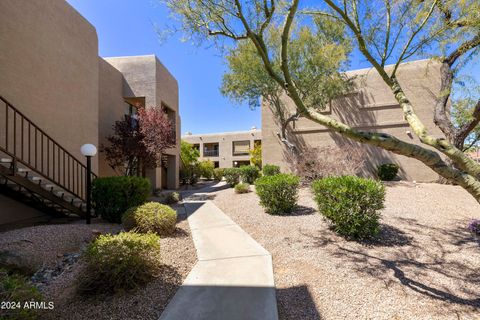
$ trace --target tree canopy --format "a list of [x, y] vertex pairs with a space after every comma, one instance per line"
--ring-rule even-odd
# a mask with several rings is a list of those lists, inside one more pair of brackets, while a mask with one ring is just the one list
[[[299, 0], [280, 1], [269, 0], [164, 0], [178, 18], [186, 36], [195, 40], [212, 40], [220, 47], [227, 47], [227, 59], [230, 69], [224, 77], [223, 92], [235, 100], [246, 99], [253, 105], [257, 96], [275, 99], [283, 94], [288, 96], [296, 107], [295, 115], [286, 115], [281, 101], [274, 107], [279, 117], [301, 116], [323, 125], [337, 133], [359, 142], [376, 146], [392, 152], [419, 160], [446, 179], [463, 187], [480, 202], [480, 166], [464, 153], [464, 142], [478, 126], [480, 118], [480, 100], [477, 96], [458, 104], [463, 97], [452, 94], [464, 70], [468, 76], [468, 65], [477, 64], [480, 44], [480, 3], [476, 0], [431, 0], [427, 1], [405, 0], [323, 0], [313, 5]], [[391, 90], [414, 134], [418, 136], [423, 145], [412, 144], [389, 134], [360, 130], [320, 112], [327, 102], [343, 92], [349, 86], [344, 74], [352, 48], [363, 55]], [[434, 108], [434, 121], [446, 137], [433, 136], [415, 112], [415, 108], [397, 77], [397, 70], [402, 62], [419, 58], [427, 58], [441, 63], [441, 90]], [[453, 116], [460, 105], [467, 114], [459, 122]]]

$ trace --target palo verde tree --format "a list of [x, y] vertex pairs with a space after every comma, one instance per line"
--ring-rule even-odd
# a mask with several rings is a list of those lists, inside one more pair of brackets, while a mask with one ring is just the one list
[[[469, 108], [470, 120], [462, 124], [454, 121], [451, 116], [452, 94], [459, 68], [477, 58], [480, 42], [479, 5], [478, 0], [453, 1], [447, 0], [430, 0], [426, 1], [408, 0], [329, 0], [319, 1], [316, 8], [307, 7], [299, 0], [276, 1], [272, 0], [166, 0], [167, 4], [180, 19], [183, 29], [188, 35], [198, 39], [209, 37], [218, 43], [222, 38], [233, 47], [230, 57], [252, 47], [264, 73], [255, 75], [258, 79], [268, 77], [268, 81], [260, 82], [255, 87], [256, 93], [263, 93], [263, 86], [274, 85], [276, 89], [286, 94], [295, 106], [298, 114], [327, 127], [345, 137], [421, 161], [444, 178], [463, 187], [480, 202], [480, 165], [468, 157], [460, 146], [464, 140], [478, 124], [480, 117], [480, 104], [476, 98], [472, 100], [474, 104]], [[326, 71], [317, 56], [316, 45], [319, 37], [327, 37], [333, 26], [344, 28], [351, 40], [391, 90], [412, 130], [424, 145], [417, 145], [403, 141], [389, 134], [359, 130], [320, 112], [330, 97], [327, 92], [323, 92], [322, 73]], [[444, 133], [445, 137], [433, 136], [415, 112], [415, 108], [397, 77], [397, 70], [402, 62], [419, 57], [434, 59], [441, 63], [442, 89], [435, 107], [435, 123]], [[302, 41], [303, 33], [308, 33], [308, 38]], [[332, 43], [341, 47], [340, 39]], [[331, 76], [341, 75], [341, 72], [332, 72]], [[244, 81], [252, 81], [249, 76]], [[386, 68], [387, 63], [394, 65]]]

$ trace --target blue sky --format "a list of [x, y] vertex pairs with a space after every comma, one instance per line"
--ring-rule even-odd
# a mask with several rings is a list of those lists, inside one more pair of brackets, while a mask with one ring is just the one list
[[221, 84], [222, 74], [225, 68], [223, 61], [214, 48], [199, 48], [189, 43], [184, 43], [179, 40], [181, 35], [174, 35], [161, 43], [154, 27], [155, 22], [160, 28], [169, 23], [168, 13], [165, 7], [152, 0], [68, 0], [97, 30], [99, 41], [99, 53], [101, 57], [155, 54], [178, 80], [180, 91], [180, 113], [182, 120], [182, 134], [188, 131], [195, 133], [202, 133], [243, 130], [248, 130], [253, 126], [261, 127], [260, 109], [251, 111], [247, 105], [237, 105], [221, 95], [219, 88]]
[[[219, 55], [215, 48], [197, 47], [191, 44], [180, 41], [181, 34], [174, 35], [161, 42], [155, 28], [154, 24], [161, 28], [172, 24], [167, 9], [156, 0], [66, 0], [78, 11], [95, 26], [99, 39], [99, 53], [101, 57], [155, 54], [177, 79], [179, 83], [180, 93], [180, 113], [182, 120], [182, 135], [187, 131], [195, 133], [202, 133], [243, 130], [249, 130], [252, 126], [261, 127], [260, 109], [252, 110], [246, 105], [239, 105], [222, 96], [219, 90], [223, 73], [225, 69], [224, 61]], [[351, 56], [351, 69], [369, 67], [363, 56], [355, 52]], [[478, 79], [475, 71], [480, 71], [480, 66], [468, 72]]]

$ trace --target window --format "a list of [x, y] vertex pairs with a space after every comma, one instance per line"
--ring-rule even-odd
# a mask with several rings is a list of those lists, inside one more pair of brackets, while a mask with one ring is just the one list
[[217, 143], [205, 143], [204, 145], [203, 156], [206, 157], [218, 157], [219, 155], [219, 144]]
[[249, 155], [250, 143], [249, 139], [244, 141], [234, 141], [233, 144], [233, 154], [234, 156]]

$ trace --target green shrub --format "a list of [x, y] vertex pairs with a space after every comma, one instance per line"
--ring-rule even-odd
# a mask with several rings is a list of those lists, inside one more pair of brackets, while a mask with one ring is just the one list
[[200, 172], [202, 177], [208, 180], [212, 180], [214, 174], [214, 170], [215, 168], [214, 163], [210, 160], [204, 160], [206, 161], [201, 161], [199, 165], [200, 167]]
[[180, 201], [181, 199], [181, 195], [177, 192], [175, 191], [171, 192], [167, 192], [159, 190], [155, 195], [160, 203], [165, 204], [174, 204]]
[[241, 183], [237, 183], [239, 184], [235, 185], [235, 193], [240, 194], [244, 193], [248, 193], [250, 190], [249, 186], [251, 186], [247, 183], [243, 183], [243, 182]]
[[247, 166], [241, 166], [240, 169], [240, 175], [242, 182], [249, 184], [253, 184], [255, 181], [260, 175], [260, 171], [258, 167], [251, 165]]
[[11, 303], [18, 303], [21, 305], [15, 304], [15, 308], [0, 309], [0, 319], [31, 320], [38, 318], [38, 311], [34, 309], [24, 308], [24, 304], [31, 301], [38, 302], [44, 301], [43, 300], [42, 296], [38, 289], [29, 283], [25, 277], [15, 274], [11, 274], [4, 269], [0, 269], [0, 302]]
[[96, 294], [111, 293], [126, 290], [130, 290], [147, 283], [153, 278], [159, 275], [161, 265], [160, 248], [160, 237], [153, 233], [144, 234], [132, 232], [122, 232], [116, 235], [100, 235], [96, 240], [89, 244], [84, 254], [86, 265], [78, 279], [78, 288], [81, 293]]
[[149, 202], [142, 205], [128, 209], [122, 217], [122, 222], [124, 227], [127, 231], [132, 230], [143, 233], [154, 232], [161, 236], [174, 234], [177, 217], [176, 211], [166, 205], [155, 202]]
[[395, 164], [391, 163], [386, 163], [388, 164], [383, 164], [377, 167], [377, 176], [383, 181], [390, 181], [394, 179], [397, 175], [399, 170], [399, 166]]
[[180, 169], [180, 181], [182, 185], [193, 185], [197, 183], [201, 174], [200, 163], [198, 162], [194, 162], [196, 163], [186, 165], [182, 165]]
[[219, 181], [221, 181], [224, 175], [224, 169], [222, 168], [215, 168], [213, 174], [214, 180]]
[[287, 214], [293, 211], [296, 206], [298, 195], [299, 178], [290, 174], [278, 174], [273, 176], [265, 176], [256, 180], [255, 184], [256, 192], [260, 199], [260, 203], [266, 210], [269, 214]]
[[227, 168], [225, 169], [224, 170], [224, 177], [227, 183], [232, 187], [239, 183], [240, 177], [240, 169], [238, 168]]
[[271, 176], [275, 175], [280, 174], [280, 167], [276, 165], [275, 165], [265, 164], [262, 169], [264, 177], [265, 176]]
[[149, 180], [139, 177], [132, 177], [121, 176], [117, 177], [105, 177], [95, 179], [92, 186], [92, 199], [96, 213], [109, 222], [120, 223], [122, 214], [129, 208], [134, 206], [138, 206], [146, 201], [151, 192], [151, 188]]
[[385, 197], [385, 188], [382, 183], [371, 179], [366, 179], [353, 176], [342, 176], [338, 177], [327, 177], [320, 180], [316, 180], [312, 185], [313, 191], [320, 213], [332, 223], [335, 231], [341, 235], [356, 239], [364, 239], [377, 235], [380, 229], [379, 224], [380, 214], [379, 210], [382, 209]]

